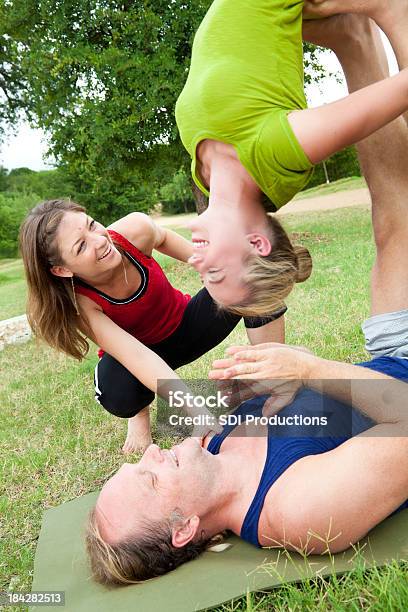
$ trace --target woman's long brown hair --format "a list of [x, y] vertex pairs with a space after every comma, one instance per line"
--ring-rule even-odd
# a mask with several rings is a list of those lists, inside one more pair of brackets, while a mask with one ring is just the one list
[[21, 226], [19, 239], [28, 287], [27, 315], [29, 323], [35, 335], [53, 347], [77, 359], [81, 360], [88, 353], [89, 345], [82, 331], [88, 329], [88, 323], [83, 314], [78, 315], [77, 307], [71, 279], [55, 276], [51, 271], [51, 266], [64, 265], [57, 244], [56, 235], [63, 216], [68, 212], [86, 212], [84, 208], [76, 203], [66, 199], [44, 201], [31, 210]]

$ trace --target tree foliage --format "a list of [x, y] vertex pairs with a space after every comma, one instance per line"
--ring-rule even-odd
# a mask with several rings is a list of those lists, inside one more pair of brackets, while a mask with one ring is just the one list
[[162, 187], [160, 194], [160, 200], [162, 204], [164, 212], [171, 214], [182, 212], [191, 212], [195, 210], [195, 203], [191, 186], [191, 181], [190, 177], [186, 172], [184, 168], [180, 168], [174, 175], [171, 181]]
[[31, 170], [27, 168], [17, 168], [9, 172], [0, 166], [0, 256], [15, 256], [17, 252], [17, 243], [19, 226], [29, 210], [43, 199], [51, 199], [63, 197], [76, 199], [77, 195], [73, 184], [68, 173], [62, 168], [37, 172]]
[[[154, 151], [159, 145], [173, 144], [166, 165], [170, 163], [175, 147], [180, 149], [174, 117], [174, 105], [187, 75], [192, 37], [211, 1], [151, 0], [126, 1], [108, 0], [27, 0], [23, 3], [16, 0], [7, 3], [7, 16], [9, 31], [19, 42], [20, 66], [29, 83], [29, 95], [24, 104], [36, 118], [37, 124], [50, 134], [51, 149], [57, 160], [66, 164], [88, 192], [92, 192], [96, 199], [112, 194], [112, 201], [129, 190], [129, 184], [141, 180], [152, 171], [156, 158]], [[178, 152], [173, 170], [179, 167]]]
[[[357, 176], [361, 176], [361, 171], [355, 147], [349, 147], [335, 154], [325, 162], [328, 175], [330, 182], [333, 182], [343, 178]], [[326, 181], [323, 164], [318, 164], [315, 169], [312, 179], [306, 187], [306, 189], [322, 184]]]
[[[110, 220], [131, 209], [147, 210], [159, 199], [160, 194], [174, 192], [166, 201], [170, 203], [179, 183], [188, 172], [188, 158], [179, 141], [174, 116], [175, 103], [187, 76], [194, 34], [212, 0], [23, 0], [0, 0], [3, 23], [1, 32], [4, 49], [0, 61], [9, 71], [9, 120], [15, 103], [49, 134], [50, 150], [56, 159], [70, 174], [83, 201], [104, 220]], [[317, 57], [312, 47], [308, 46], [306, 58], [309, 73], [319, 76]], [[182, 207], [188, 206], [188, 198], [183, 195]]]
[[20, 65], [20, 54], [23, 48], [14, 32], [8, 17], [9, 4], [1, 0], [0, 3], [0, 143], [4, 134], [4, 127], [8, 125], [12, 126], [16, 125], [21, 116], [23, 109], [28, 117], [30, 113], [27, 101], [27, 83]]
[[39, 198], [34, 194], [25, 195], [0, 192], [0, 257], [16, 257], [18, 246], [18, 234], [21, 221]]

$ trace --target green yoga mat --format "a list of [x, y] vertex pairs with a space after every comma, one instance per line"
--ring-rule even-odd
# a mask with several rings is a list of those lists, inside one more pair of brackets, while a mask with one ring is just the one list
[[[310, 556], [306, 560], [292, 552], [289, 556], [278, 550], [258, 549], [234, 536], [226, 540], [233, 545], [221, 553], [207, 552], [197, 559], [164, 576], [139, 585], [109, 589], [95, 583], [90, 579], [83, 546], [83, 526], [88, 511], [95, 501], [97, 493], [93, 493], [45, 512], [35, 559], [33, 591], [65, 591], [65, 607], [46, 607], [50, 609], [78, 612], [128, 612], [132, 610], [147, 612], [190, 612], [215, 606], [251, 591], [272, 589], [286, 581], [293, 582], [319, 575], [324, 576], [334, 573], [343, 573], [353, 568], [357, 551], [352, 549], [333, 556]], [[357, 547], [361, 552], [358, 563], [361, 564], [363, 554], [365, 567], [383, 565], [393, 559], [408, 560], [408, 510], [404, 510], [376, 527]]]

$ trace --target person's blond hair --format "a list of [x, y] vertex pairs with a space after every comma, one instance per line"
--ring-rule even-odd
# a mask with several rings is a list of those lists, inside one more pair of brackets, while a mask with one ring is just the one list
[[242, 280], [243, 285], [247, 290], [247, 296], [241, 303], [225, 306], [219, 304], [222, 308], [236, 314], [247, 317], [268, 315], [281, 309], [284, 305], [284, 301], [296, 283], [303, 282], [308, 279], [312, 271], [312, 259], [309, 252], [305, 247], [293, 245], [288, 235], [276, 217], [268, 216], [268, 229], [271, 237], [272, 249], [270, 254], [266, 256], [250, 256], [245, 263], [245, 270]]
[[214, 538], [206, 539], [202, 536], [199, 541], [190, 542], [183, 547], [174, 547], [172, 543], [172, 528], [175, 522], [182, 520], [182, 514], [176, 510], [169, 519], [153, 522], [141, 521], [139, 527], [139, 534], [130, 534], [122, 540], [113, 544], [108, 543], [102, 536], [98, 524], [98, 513], [95, 506], [90, 512], [86, 529], [86, 548], [93, 578], [96, 582], [109, 586], [114, 586], [138, 583], [167, 573], [175, 569], [182, 564], [197, 557], [214, 542]]

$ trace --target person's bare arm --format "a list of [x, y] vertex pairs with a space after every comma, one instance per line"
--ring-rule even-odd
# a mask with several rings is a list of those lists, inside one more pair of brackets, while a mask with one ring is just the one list
[[353, 438], [329, 452], [304, 458], [293, 464], [275, 484], [279, 487], [285, 487], [280, 496], [279, 508], [266, 509], [281, 526], [280, 543], [291, 549], [300, 548], [309, 554], [342, 551], [358, 541], [408, 499], [408, 437], [370, 437], [366, 435]]
[[[152, 391], [159, 394], [164, 400], [169, 402], [170, 393], [181, 392], [185, 398], [192, 395], [188, 387], [160, 356], [117, 325], [110, 319], [103, 312], [94, 302], [85, 296], [79, 295], [78, 300], [81, 310], [86, 316], [88, 322], [87, 335], [106, 352], [118, 361], [143, 384]], [[208, 415], [208, 422], [202, 426], [195, 427], [192, 436], [201, 436], [210, 431], [220, 432], [222, 428], [218, 424], [216, 420], [210, 412], [204, 408], [197, 409], [186, 401], [183, 406], [185, 411], [189, 416], [202, 415]]]
[[[277, 394], [282, 385], [287, 391], [287, 385], [291, 383], [295, 392], [304, 385], [346, 403], [351, 403], [377, 423], [394, 428], [395, 424], [408, 423], [408, 412], [405, 408], [404, 396], [407, 392], [407, 384], [384, 374], [360, 366], [319, 358], [303, 347], [295, 347], [273, 343], [267, 343], [253, 346], [241, 346], [229, 347], [226, 352], [229, 356], [224, 359], [214, 361], [209, 375], [212, 380], [231, 380], [266, 381], [272, 394]], [[392, 428], [392, 434], [397, 433]]]
[[398, 74], [359, 90], [340, 100], [320, 107], [291, 112], [288, 119], [296, 137], [310, 161], [315, 165], [338, 151], [365, 138], [374, 132], [392, 121], [408, 109], [408, 69], [404, 69]]
[[120, 232], [141, 251], [145, 254], [151, 256], [153, 249], [186, 263], [193, 252], [192, 243], [170, 229], [164, 228], [155, 223], [149, 216], [138, 212], [130, 214], [114, 223], [108, 228]]
[[362, 411], [378, 424], [362, 434], [349, 440], [332, 451], [306, 457], [294, 463], [274, 485], [274, 502], [271, 507], [265, 505], [269, 524], [278, 525], [279, 540], [272, 542], [260, 534], [261, 543], [266, 546], [281, 544], [290, 549], [301, 549], [309, 553], [336, 552], [345, 549], [362, 537], [408, 498], [408, 413], [407, 384], [367, 368], [321, 359], [299, 349], [275, 344], [267, 344], [256, 347], [233, 347], [228, 350], [230, 357], [213, 363], [212, 379], [235, 379], [252, 382], [261, 381], [272, 394], [272, 401], [267, 400], [267, 413], [271, 414], [289, 403], [302, 385], [329, 395]]
[[[405, 263], [408, 252], [408, 191], [407, 170], [408, 132], [407, 127], [408, 113], [403, 120], [402, 116], [356, 145], [360, 164], [370, 191], [373, 229], [377, 254], [371, 277], [371, 316], [406, 309], [408, 305], [408, 268]], [[389, 76], [389, 69], [386, 54], [378, 28], [372, 20], [360, 15], [346, 14], [323, 20], [303, 23], [304, 36], [310, 42], [329, 47], [334, 50], [341, 64], [346, 78], [349, 91], [352, 92]], [[397, 43], [396, 51], [401, 68], [408, 66], [408, 56]], [[408, 48], [406, 35], [401, 36], [395, 31], [402, 43]]]
[[373, 527], [390, 514], [408, 498], [408, 413], [407, 384], [371, 370], [357, 366], [324, 360], [306, 354], [300, 357], [303, 364], [301, 368], [297, 357], [298, 373], [307, 387], [326, 393], [361, 410], [377, 423], [374, 427], [342, 444], [332, 451], [318, 455], [305, 457], [292, 465], [278, 482], [275, 491], [279, 500], [279, 508], [266, 508], [272, 519], [279, 522], [281, 534], [280, 542], [290, 549], [300, 548], [309, 553], [337, 552], [347, 548], [367, 534]]
[[268, 342], [285, 343], [285, 318], [283, 314], [277, 319], [261, 327], [255, 328], [246, 328], [247, 336], [251, 345], [255, 345]]
[[[168, 389], [178, 389], [188, 393], [188, 388], [173, 370], [167, 365], [165, 361], [154, 352], [127, 332], [121, 328], [108, 317], [103, 312], [93, 301], [82, 295], [78, 297], [78, 302], [89, 323], [88, 336], [106, 352], [118, 361], [143, 384], [155, 393], [159, 391], [162, 396], [163, 387], [158, 388], [158, 381], [169, 381]], [[171, 381], [174, 381], [173, 387]]]
[[186, 263], [193, 253], [193, 247], [191, 242], [175, 232], [167, 228], [160, 228], [159, 239], [154, 248], [160, 252], [173, 258]]
[[321, 359], [311, 355], [304, 355], [304, 361], [307, 361], [306, 378], [302, 377], [303, 384], [307, 387], [328, 395], [340, 401], [351, 404], [369, 417], [378, 424], [376, 432], [371, 432], [370, 436], [374, 433], [385, 436], [390, 435], [408, 434], [408, 387], [407, 383], [370, 369], [345, 363]]

